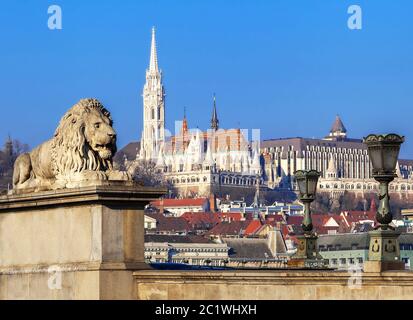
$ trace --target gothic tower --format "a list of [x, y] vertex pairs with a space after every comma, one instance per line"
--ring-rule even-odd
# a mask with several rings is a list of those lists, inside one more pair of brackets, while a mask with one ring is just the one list
[[155, 28], [152, 28], [152, 37], [149, 68], [146, 72], [146, 82], [143, 89], [143, 130], [141, 139], [140, 158], [144, 160], [148, 160], [156, 158], [164, 141], [165, 129], [165, 92], [162, 83], [162, 73], [158, 67], [155, 33]]
[[211, 129], [215, 131], [218, 130], [219, 126], [219, 122], [217, 114], [216, 105], [216, 98], [214, 93], [213, 100], [213, 111], [211, 121]]

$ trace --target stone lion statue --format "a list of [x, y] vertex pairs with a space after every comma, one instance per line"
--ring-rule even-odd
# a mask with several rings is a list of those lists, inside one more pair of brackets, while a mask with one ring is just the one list
[[22, 154], [17, 158], [14, 166], [13, 179], [14, 189], [21, 189], [34, 188], [38, 190], [43, 190], [76, 187], [94, 184], [99, 181], [106, 180], [130, 180], [130, 176], [125, 172], [113, 170], [112, 158], [116, 152], [116, 134], [112, 126], [113, 122], [109, 113], [99, 101], [89, 98], [81, 100], [70, 109], [62, 118], [56, 130], [53, 138], [34, 148], [31, 152]]

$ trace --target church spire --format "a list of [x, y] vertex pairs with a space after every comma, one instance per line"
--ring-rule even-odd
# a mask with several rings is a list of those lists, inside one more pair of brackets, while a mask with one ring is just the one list
[[149, 71], [153, 71], [157, 72], [158, 70], [158, 64], [157, 55], [156, 42], [155, 31], [155, 27], [153, 27], [152, 30], [151, 50], [150, 57], [150, 62]]
[[216, 98], [214, 93], [213, 100], [213, 111], [211, 121], [211, 129], [216, 130], [214, 131], [218, 130], [219, 126], [219, 122], [217, 114], [216, 105]]
[[186, 115], [186, 107], [184, 107], [184, 115], [182, 123], [182, 134], [185, 135], [187, 134], [188, 130], [188, 125]]

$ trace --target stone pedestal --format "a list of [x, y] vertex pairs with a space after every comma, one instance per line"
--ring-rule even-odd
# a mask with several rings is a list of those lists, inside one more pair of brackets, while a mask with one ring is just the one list
[[108, 182], [98, 186], [32, 193], [0, 197], [0, 299], [130, 299], [135, 297], [132, 274], [136, 270], [148, 268], [144, 261], [144, 206], [164, 193], [165, 189], [142, 187], [129, 182]]
[[309, 235], [303, 235], [297, 237], [298, 242], [297, 247], [297, 251], [295, 255], [288, 261], [288, 267], [293, 268], [308, 268], [312, 269], [321, 268], [326, 268], [327, 265], [325, 261], [318, 252], [317, 243], [317, 237], [314, 233]]
[[364, 272], [380, 272], [390, 270], [405, 270], [405, 265], [403, 261], [400, 261], [400, 250], [398, 238], [401, 233], [391, 230], [375, 230], [370, 232], [369, 231], [370, 241], [369, 247], [368, 260], [364, 264]]

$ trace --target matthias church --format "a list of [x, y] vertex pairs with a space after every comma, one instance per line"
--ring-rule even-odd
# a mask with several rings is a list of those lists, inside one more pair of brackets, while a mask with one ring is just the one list
[[[228, 129], [222, 128], [219, 119], [216, 99], [214, 95], [209, 129], [205, 131], [197, 129], [188, 129], [188, 122], [185, 115], [180, 123], [180, 128], [172, 137], [165, 134], [165, 91], [162, 81], [162, 74], [158, 65], [155, 30], [153, 28], [150, 54], [149, 67], [146, 71], [146, 82], [143, 89], [143, 127], [140, 143], [130, 143], [120, 153], [121, 161], [133, 163], [152, 162], [156, 164], [156, 168], [174, 187], [178, 196], [185, 197], [208, 196], [212, 194], [222, 196], [231, 195], [238, 197], [256, 195], [261, 190], [270, 191], [295, 190], [294, 171], [315, 169], [320, 172], [319, 191], [327, 193], [333, 198], [337, 198], [346, 191], [362, 194], [366, 192], [376, 192], [377, 184], [371, 177], [370, 162], [366, 148], [361, 139], [352, 139], [347, 136], [347, 131], [341, 119], [337, 116], [328, 135], [322, 139], [296, 138], [273, 139], [261, 141], [247, 140], [248, 133], [238, 128]], [[391, 192], [413, 195], [413, 160], [400, 160], [398, 164], [397, 177], [390, 187]]]

